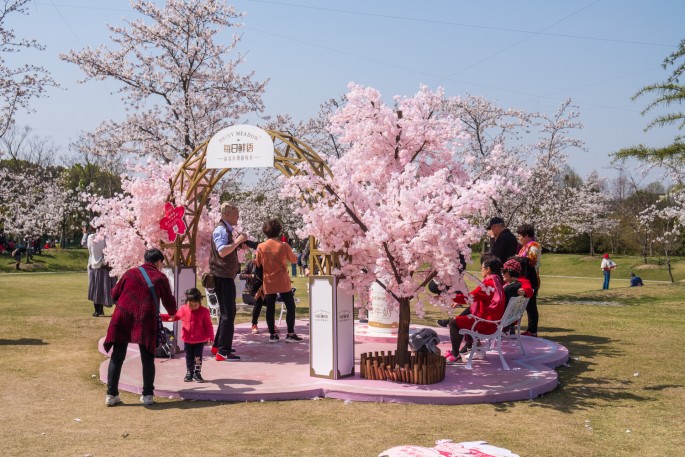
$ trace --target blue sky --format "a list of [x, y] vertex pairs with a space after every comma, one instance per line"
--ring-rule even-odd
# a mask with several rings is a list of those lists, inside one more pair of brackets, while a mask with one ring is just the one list
[[[573, 151], [569, 162], [582, 176], [594, 169], [611, 177], [609, 153], [640, 142], [654, 147], [669, 144], [676, 134], [675, 129], [659, 129], [646, 133], [642, 130], [649, 120], [640, 114], [648, 99], [631, 102], [631, 96], [644, 85], [663, 80], [671, 73], [660, 65], [685, 36], [681, 23], [685, 15], [685, 1], [677, 0], [634, 1], [630, 0], [410, 1], [399, 0], [347, 1], [284, 0], [248, 0], [233, 2], [238, 10], [246, 12], [239, 51], [248, 56], [243, 72], [255, 70], [258, 79], [270, 79], [264, 99], [268, 115], [287, 113], [297, 120], [315, 116], [322, 101], [342, 95], [350, 81], [377, 88], [387, 97], [415, 94], [422, 83], [432, 88], [443, 86], [448, 95], [482, 95], [506, 107], [551, 113], [569, 96], [579, 108], [584, 129], [577, 134], [585, 141], [589, 152]], [[58, 53], [109, 42], [105, 23], [119, 24], [122, 17], [133, 17], [128, 0], [37, 0], [31, 4], [29, 16], [12, 18], [10, 23], [21, 37], [34, 38], [48, 47], [45, 52], [24, 55], [48, 68], [64, 89], [50, 91], [49, 98], [34, 102], [37, 113], [19, 116], [18, 123], [31, 125], [40, 136], [50, 136], [66, 153], [69, 141], [75, 139], [81, 131], [94, 129], [102, 120], [123, 118], [124, 112], [112, 82], [76, 84], [83, 75], [75, 65], [59, 61]]]

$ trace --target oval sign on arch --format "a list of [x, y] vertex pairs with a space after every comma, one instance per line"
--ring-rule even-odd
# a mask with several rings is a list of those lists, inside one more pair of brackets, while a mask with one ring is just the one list
[[206, 159], [206, 168], [217, 169], [234, 168], [274, 167], [274, 144], [272, 139], [266, 131], [253, 125], [236, 125], [222, 129], [211, 138], [207, 146]]

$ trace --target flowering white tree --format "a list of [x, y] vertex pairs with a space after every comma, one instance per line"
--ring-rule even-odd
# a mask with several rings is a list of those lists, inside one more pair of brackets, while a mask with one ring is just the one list
[[84, 201], [78, 198], [77, 192], [66, 187], [61, 173], [57, 170], [52, 170], [23, 161], [23, 167], [16, 166], [12, 168], [5, 166], [0, 167], [0, 220], [6, 232], [21, 239], [28, 238], [32, 240], [46, 234], [58, 236], [63, 240], [67, 233], [78, 226], [78, 215], [84, 211], [85, 205]]
[[610, 218], [608, 203], [609, 200], [606, 189], [604, 188], [605, 178], [599, 176], [597, 172], [593, 170], [588, 176], [583, 184], [579, 187], [570, 189], [569, 195], [572, 200], [572, 208], [570, 212], [569, 224], [575, 233], [588, 235], [590, 242], [590, 255], [594, 257], [594, 243], [596, 235], [608, 233], [616, 227], [617, 222]]
[[4, 0], [0, 5], [0, 139], [13, 126], [16, 114], [20, 111], [32, 111], [29, 104], [32, 99], [44, 96], [48, 87], [57, 85], [46, 69], [38, 65], [30, 64], [23, 64], [16, 66], [8, 63], [7, 58], [11, 54], [31, 49], [42, 50], [43, 46], [34, 40], [18, 38], [12, 28], [7, 25], [8, 20], [15, 14], [27, 14], [29, 0]]
[[656, 244], [657, 249], [664, 254], [669, 275], [672, 283], [676, 283], [672, 272], [671, 257], [676, 250], [682, 246], [685, 214], [685, 207], [683, 204], [683, 190], [677, 190], [673, 195], [667, 194], [656, 204], [652, 205], [644, 210], [640, 215], [640, 220], [642, 224], [649, 232], [652, 236], [652, 242]]
[[126, 22], [126, 27], [109, 26], [114, 49], [103, 46], [60, 55], [62, 59], [76, 64], [88, 75], [84, 81], [112, 79], [121, 83], [120, 92], [128, 114], [124, 122], [105, 121], [93, 132], [85, 134], [74, 146], [102, 156], [129, 154], [153, 157], [168, 163], [185, 157], [216, 132], [247, 113], [263, 111], [261, 97], [266, 83], [254, 81], [254, 74], [240, 75], [237, 69], [244, 60], [240, 54], [228, 61], [228, 55], [237, 47], [239, 36], [227, 37], [227, 29], [241, 26], [234, 21], [244, 15], [221, 0], [167, 0], [164, 7], [159, 7], [153, 1], [131, 0], [131, 7], [144, 18]]
[[[163, 215], [165, 202], [170, 192], [169, 181], [181, 164], [173, 162], [162, 164], [150, 158], [145, 163], [128, 164], [129, 173], [122, 177], [122, 192], [110, 198], [87, 195], [90, 202], [88, 209], [97, 214], [91, 222], [98, 235], [106, 238], [105, 258], [112, 268], [111, 275], [119, 275], [140, 262], [143, 252], [151, 248], [160, 248], [160, 242], [169, 243], [168, 232], [160, 228], [159, 222]], [[220, 218], [218, 196], [212, 196], [200, 217], [196, 242], [196, 264], [200, 272], [205, 271], [208, 264], [211, 235], [216, 224]], [[181, 195], [175, 195], [176, 206], [189, 204]], [[171, 249], [166, 251], [167, 258], [172, 255]], [[187, 189], [181, 189], [184, 196]]]
[[267, 174], [246, 192], [242, 192], [242, 197], [235, 201], [240, 210], [240, 223], [244, 233], [247, 233], [252, 240], [263, 239], [262, 226], [265, 221], [276, 217], [282, 223], [283, 231], [289, 235], [289, 239], [294, 239], [294, 235], [303, 228], [302, 219], [296, 211], [297, 206], [294, 198], [285, 198], [280, 195], [282, 190], [282, 181], [275, 178], [273, 169], [271, 174]]
[[[462, 120], [464, 135], [464, 146], [473, 159], [466, 165], [471, 172], [478, 173], [486, 166], [496, 166], [500, 173], [507, 176], [510, 186], [519, 192], [505, 192], [491, 202], [490, 209], [485, 218], [499, 214], [511, 228], [528, 222], [535, 226], [538, 240], [547, 248], [554, 248], [574, 233], [567, 222], [571, 211], [570, 194], [563, 177], [569, 148], [583, 148], [582, 141], [570, 136], [569, 132], [583, 127], [577, 121], [578, 113], [574, 111], [570, 100], [565, 100], [556, 113], [550, 116], [543, 113], [529, 113], [513, 108], [505, 109], [482, 97], [468, 96], [452, 99], [445, 103], [444, 109]], [[530, 143], [529, 137], [539, 135], [534, 143]], [[485, 219], [478, 222], [483, 226]]]
[[[376, 89], [351, 84], [346, 103], [331, 119], [331, 131], [350, 147], [342, 157], [329, 159], [334, 178], [327, 180], [307, 173], [287, 179], [283, 187], [287, 195], [296, 198], [304, 189], [317, 198], [311, 207], [303, 201], [299, 211], [304, 221], [304, 232], [319, 238], [322, 250], [342, 253], [340, 270], [341, 286], [358, 291], [361, 301], [368, 300], [367, 292], [372, 283], [377, 282], [400, 309], [400, 322], [397, 347], [397, 361], [408, 360], [408, 333], [410, 321], [410, 304], [433, 277], [456, 290], [466, 290], [459, 261], [460, 253], [470, 260], [470, 245], [479, 239], [483, 230], [470, 221], [475, 217], [482, 217], [491, 199], [507, 186], [493, 167], [486, 167], [481, 175], [469, 175], [463, 165], [467, 160], [457, 141], [462, 131], [458, 119], [441, 111], [445, 98], [441, 89], [433, 93], [423, 85], [414, 97], [394, 97], [395, 108], [386, 105]], [[447, 304], [451, 297], [429, 297], [433, 304]], [[422, 314], [423, 304], [420, 298], [415, 304], [417, 313]]]
[[574, 234], [568, 223], [575, 204], [569, 189], [565, 182], [564, 174], [568, 150], [574, 148], [584, 150], [584, 143], [581, 139], [571, 136], [570, 132], [582, 128], [582, 124], [578, 121], [579, 113], [575, 111], [570, 99], [566, 99], [553, 115], [537, 114], [536, 122], [539, 126], [540, 136], [533, 146], [534, 163], [530, 165], [528, 177], [519, 184], [520, 192], [506, 197], [502, 204], [506, 209], [503, 214], [509, 214], [509, 224], [515, 227], [523, 223], [535, 225], [537, 239], [546, 248], [554, 249]]

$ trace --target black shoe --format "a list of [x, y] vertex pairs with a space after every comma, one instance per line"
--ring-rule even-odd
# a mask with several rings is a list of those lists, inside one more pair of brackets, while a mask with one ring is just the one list
[[285, 341], [287, 343], [297, 343], [303, 341], [303, 339], [299, 337], [299, 336], [295, 334], [291, 334], [286, 336]]
[[200, 372], [197, 371], [193, 373], [192, 378], [193, 381], [199, 383], [203, 383], [205, 382], [203, 378], [202, 377]]
[[239, 361], [240, 357], [233, 354], [224, 355], [219, 352], [216, 356], [215, 360], [218, 361], [225, 361], [230, 362]]
[[459, 351], [460, 354], [465, 354], [471, 351], [472, 347], [472, 345], [464, 345]]
[[437, 324], [441, 327], [447, 327], [449, 323], [449, 319], [440, 319], [442, 320], [437, 320]]
[[270, 335], [269, 343], [277, 343], [280, 339], [278, 334], [276, 333], [274, 333]]
[[92, 315], [92, 317], [99, 317], [100, 315], [96, 310]]
[[185, 376], [184, 378], [184, 382], [192, 382], [194, 377], [192, 372], [188, 371]]

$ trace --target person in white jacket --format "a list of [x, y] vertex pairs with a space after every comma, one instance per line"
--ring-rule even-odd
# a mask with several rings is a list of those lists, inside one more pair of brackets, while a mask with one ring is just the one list
[[601, 264], [601, 269], [603, 270], [604, 278], [603, 290], [609, 290], [609, 285], [611, 272], [617, 267], [616, 263], [609, 259], [609, 254], [604, 254]]
[[84, 225], [81, 245], [88, 248], [89, 253], [88, 266], [88, 276], [89, 280], [88, 295], [88, 299], [93, 301], [94, 307], [93, 317], [104, 316], [104, 306], [111, 307], [113, 303], [111, 295], [111, 291], [116, 283], [116, 279], [109, 276], [110, 269], [106, 264], [104, 257], [104, 249], [106, 245], [104, 237], [96, 234]]

